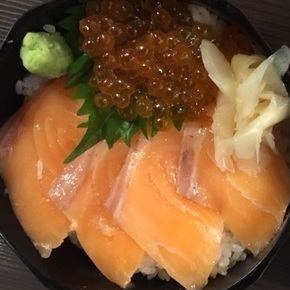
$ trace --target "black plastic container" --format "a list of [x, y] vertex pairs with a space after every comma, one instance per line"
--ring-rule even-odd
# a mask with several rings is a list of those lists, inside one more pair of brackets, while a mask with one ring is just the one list
[[[41, 281], [50, 289], [76, 289], [99, 290], [119, 290], [119, 287], [111, 283], [97, 271], [95, 267], [81, 250], [66, 242], [58, 249], [54, 251], [50, 259], [45, 260], [41, 258], [24, 232], [13, 213], [7, 195], [0, 193], [0, 229], [3, 236], [15, 252]], [[63, 12], [69, 7], [79, 2], [76, 0], [58, 0], [30, 11], [18, 21], [11, 31], [0, 51], [1, 91], [0, 124], [4, 123], [11, 114], [17, 110], [22, 102], [22, 97], [15, 94], [15, 82], [24, 76], [25, 72], [19, 58], [19, 50], [22, 39], [26, 32], [42, 30], [43, 25], [48, 23], [54, 24], [64, 17]], [[278, 250], [288, 238], [290, 232], [289, 211], [279, 233], [266, 250], [257, 257], [250, 257], [244, 262], [240, 263], [234, 268], [230, 270], [228, 276], [211, 280], [205, 290], [244, 289], [255, 281], [264, 272]], [[260, 37], [241, 12], [231, 5], [222, 0], [205, 0], [201, 1], [187, 1], [206, 6], [225, 20], [239, 24], [242, 29], [248, 33], [259, 50], [264, 54], [269, 55], [271, 51], [265, 42]], [[143, 277], [138, 275], [134, 278], [135, 290], [176, 290], [182, 288], [173, 281], [168, 283], [157, 279], [150, 281]], [[4, 192], [4, 183], [0, 182], [0, 192]], [[286, 85], [290, 83], [288, 77], [285, 78]]]

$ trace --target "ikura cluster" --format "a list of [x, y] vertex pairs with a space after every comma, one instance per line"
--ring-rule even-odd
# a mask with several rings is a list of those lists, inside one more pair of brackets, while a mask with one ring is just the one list
[[105, 0], [101, 1], [89, 1], [87, 8], [87, 17], [81, 21], [80, 28], [82, 39], [82, 50], [88, 54], [94, 61], [94, 68], [91, 83], [100, 91], [95, 100], [98, 107], [114, 106], [123, 118], [133, 120], [138, 116], [154, 119], [159, 130], [167, 127], [170, 119], [194, 119], [200, 116], [205, 110], [208, 104], [213, 102], [217, 94], [217, 89], [208, 77], [201, 61], [199, 47], [202, 39], [207, 39], [217, 42], [217, 38], [209, 26], [194, 22], [187, 4], [174, 0], [154, 1], [146, 0], [142, 1], [130, 0]]

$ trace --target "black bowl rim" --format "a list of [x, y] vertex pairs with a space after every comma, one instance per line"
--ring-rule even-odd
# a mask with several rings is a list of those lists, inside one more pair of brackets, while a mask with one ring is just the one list
[[[240, 24], [243, 29], [248, 32], [258, 45], [264, 51], [266, 55], [270, 55], [273, 51], [251, 24], [240, 10], [225, 0], [194, 0], [189, 2], [195, 3], [201, 6], [204, 6], [215, 13], [220, 17], [227, 19], [227, 15], [231, 13], [231, 22], [233, 19], [233, 15], [240, 19]], [[273, 246], [262, 260], [246, 275], [229, 289], [245, 289], [242, 285], [246, 280], [250, 280], [252, 284], [261, 276], [270, 264], [279, 250], [290, 237], [290, 213], [288, 212], [279, 236], [275, 241]], [[55, 0], [51, 2], [37, 6], [27, 12], [22, 16], [18, 20], [11, 28], [5, 39], [1, 48], [0, 49], [0, 58], [5, 56], [5, 51], [9, 50], [13, 44], [15, 45], [14, 40], [18, 38], [18, 31], [22, 24], [34, 15], [45, 9], [49, 10], [53, 9], [63, 3], [69, 2], [67, 0]], [[21, 252], [16, 249], [13, 245], [13, 241], [9, 241], [1, 229], [0, 230], [0, 235], [13, 251], [45, 286], [51, 289], [62, 290], [69, 290], [66, 288], [60, 287], [56, 281], [52, 281], [50, 278], [39, 272], [37, 268], [32, 265], [27, 259], [22, 256]], [[71, 0], [72, 5], [79, 3], [82, 0]], [[290, 84], [290, 78], [286, 75], [286, 83]]]

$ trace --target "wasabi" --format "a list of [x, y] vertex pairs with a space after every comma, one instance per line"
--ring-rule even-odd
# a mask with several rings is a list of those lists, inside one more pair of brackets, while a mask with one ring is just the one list
[[52, 79], [58, 78], [66, 74], [68, 67], [72, 63], [73, 59], [73, 55], [71, 50], [64, 40], [64, 38], [58, 33], [37, 32], [39, 33], [28, 32], [24, 38], [20, 52], [20, 56], [22, 60], [24, 66], [29, 72], [34, 74], [45, 78]]

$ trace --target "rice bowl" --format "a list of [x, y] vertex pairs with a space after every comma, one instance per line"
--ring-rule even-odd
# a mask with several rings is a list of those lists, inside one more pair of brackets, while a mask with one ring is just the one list
[[[233, 266], [235, 263], [235, 261], [243, 261], [245, 258], [245, 248], [238, 242], [233, 238], [231, 234], [226, 231], [223, 235], [221, 247], [221, 251], [219, 260], [217, 262], [216, 266], [213, 270], [211, 275], [214, 277], [218, 274], [225, 275], [229, 267]], [[138, 270], [143, 272], [151, 278], [158, 273], [159, 276], [167, 281], [168, 277], [163, 270], [162, 271], [156, 269], [163, 268], [158, 265], [154, 264], [154, 262], [150, 261], [146, 258], [145, 266]], [[18, 93], [23, 92], [27, 95], [34, 90], [38, 90], [40, 88], [36, 85], [28, 85], [31, 84], [29, 78], [27, 82], [24, 79], [24, 86], [22, 82], [22, 89], [18, 83]], [[37, 83], [37, 79], [35, 79], [35, 83]], [[26, 88], [26, 91], [22, 90]], [[32, 89], [32, 91], [29, 90]]]

